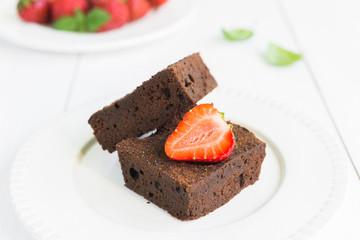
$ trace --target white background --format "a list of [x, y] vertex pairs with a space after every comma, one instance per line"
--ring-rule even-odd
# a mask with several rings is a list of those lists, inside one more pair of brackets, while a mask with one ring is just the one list
[[[360, 183], [356, 168], [360, 171], [360, 109], [360, 44], [360, 4], [358, 0], [219, 0], [204, 1], [203, 7], [189, 26], [170, 36], [157, 41], [128, 49], [96, 54], [58, 54], [39, 52], [25, 49], [0, 41], [0, 239], [32, 239], [18, 220], [11, 205], [8, 187], [11, 164], [17, 151], [25, 140], [47, 122], [63, 113], [92, 99], [125, 90], [130, 91], [163, 67], [194, 52], [200, 52], [220, 85], [227, 86], [237, 86], [248, 91], [278, 99], [306, 113], [339, 138], [348, 154], [349, 186], [346, 198], [341, 208], [327, 226], [315, 235], [313, 239], [360, 239]], [[273, 41], [292, 50], [304, 53], [305, 59], [289, 67], [273, 67], [264, 63], [260, 56], [269, 41]], [[255, 30], [253, 38], [246, 42], [234, 43], [224, 41], [221, 34], [221, 27], [245, 27]]]

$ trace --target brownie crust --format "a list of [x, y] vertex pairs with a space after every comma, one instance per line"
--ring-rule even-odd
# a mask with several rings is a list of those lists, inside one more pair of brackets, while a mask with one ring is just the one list
[[164, 151], [165, 141], [171, 132], [156, 134], [144, 139], [127, 139], [117, 144], [117, 149], [126, 187], [141, 195], [161, 208], [167, 211], [173, 216], [181, 220], [192, 220], [204, 216], [225, 204], [229, 201], [243, 189], [248, 186], [255, 183], [259, 177], [263, 160], [266, 154], [265, 151], [266, 144], [255, 137], [255, 135], [239, 125], [234, 124], [233, 131], [237, 143], [237, 147], [227, 159], [218, 163], [200, 163], [175, 161], [168, 158]]
[[217, 83], [211, 74], [198, 53], [186, 57], [180, 61], [169, 66], [165, 69], [159, 72], [150, 79], [144, 82], [131, 93], [107, 106], [92, 115], [88, 121], [94, 131], [94, 135], [104, 150], [111, 152], [115, 151], [115, 145], [124, 139], [138, 137], [146, 133], [155, 129], [166, 128], [167, 125], [171, 125], [179, 119], [189, 110], [195, 106], [197, 102], [216, 87]]

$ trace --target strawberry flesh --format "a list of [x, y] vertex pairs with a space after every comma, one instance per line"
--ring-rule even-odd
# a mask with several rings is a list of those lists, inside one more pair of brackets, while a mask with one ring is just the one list
[[192, 109], [184, 116], [183, 121], [181, 121], [176, 129], [168, 138], [165, 144], [165, 151], [168, 157], [174, 160], [185, 161], [212, 162], [218, 162], [223, 160], [230, 155], [234, 148], [235, 142], [233, 134], [231, 130], [231, 126], [224, 121], [223, 117], [212, 104], [201, 104]]

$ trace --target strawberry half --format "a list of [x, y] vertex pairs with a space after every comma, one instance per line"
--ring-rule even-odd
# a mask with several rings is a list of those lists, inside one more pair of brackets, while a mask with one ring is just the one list
[[234, 136], [231, 129], [231, 125], [227, 124], [224, 119], [222, 114], [211, 104], [202, 104], [195, 107], [188, 112], [173, 133], [168, 138], [165, 144], [165, 152], [169, 158], [175, 160], [186, 161], [209, 162], [218, 162], [223, 160], [229, 156], [233, 150], [235, 143]]

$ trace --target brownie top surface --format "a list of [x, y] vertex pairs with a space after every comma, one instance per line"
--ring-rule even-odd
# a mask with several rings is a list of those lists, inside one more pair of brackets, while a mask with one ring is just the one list
[[265, 145], [265, 143], [258, 139], [255, 135], [245, 128], [235, 124], [233, 124], [233, 131], [237, 145], [229, 157], [221, 162], [215, 163], [205, 163], [193, 162], [177, 161], [169, 159], [165, 153], [164, 146], [167, 138], [172, 132], [168, 132], [156, 134], [144, 139], [138, 139], [136, 138], [124, 140], [117, 145], [117, 150], [122, 157], [126, 157], [135, 158], [139, 161], [143, 161], [143, 164], [146, 164], [156, 168], [168, 176], [186, 184], [191, 184], [201, 180], [220, 169], [226, 164], [237, 159], [240, 156], [260, 145]]

